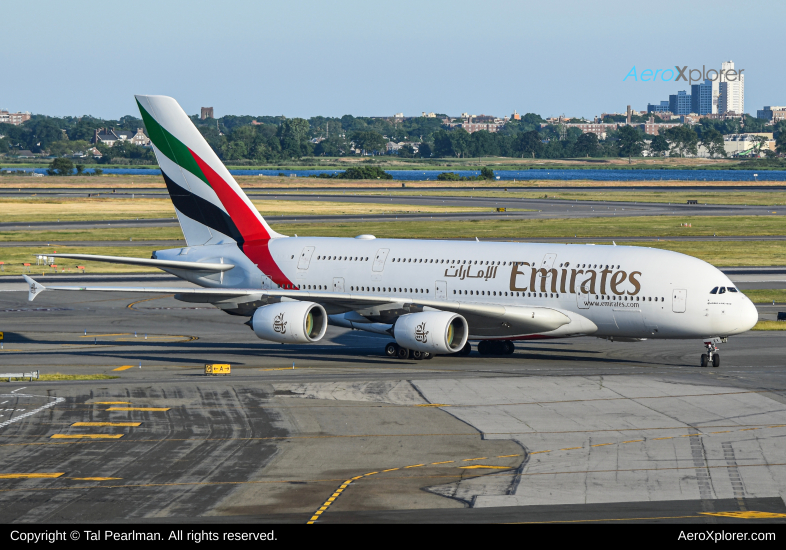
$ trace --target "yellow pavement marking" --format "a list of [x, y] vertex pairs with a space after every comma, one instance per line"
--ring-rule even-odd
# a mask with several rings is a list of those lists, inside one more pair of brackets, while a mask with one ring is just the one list
[[729, 433], [731, 433], [731, 430], [726, 430], [728, 431], [723, 431], [709, 432], [712, 434]]
[[122, 438], [124, 434], [53, 434], [50, 439], [117, 439]]
[[641, 442], [646, 441], [642, 439], [640, 440], [634, 440], [624, 441], [622, 442], [623, 444], [626, 443]]
[[480, 457], [476, 458], [472, 458], [464, 459], [461, 461], [467, 461], [484, 460], [489, 458], [487, 457]]
[[376, 471], [375, 472], [371, 472], [371, 473], [364, 474], [364, 476], [369, 476], [374, 475], [380, 473]]
[[47, 478], [57, 478], [64, 475], [64, 473], [19, 473], [15, 474], [0, 474], [0, 479], [24, 479]]
[[141, 425], [141, 422], [77, 422], [70, 425], [73, 427], [137, 427]]
[[529, 453], [532, 454], [536, 454], [552, 452], [551, 450], [543, 450], [541, 451], [536, 451]]
[[652, 440], [662, 440], [671, 439], [675, 437], [676, 436], [670, 436], [672, 437], [667, 437], [655, 438]]
[[700, 512], [701, 515], [716, 516], [729, 517], [747, 519], [763, 519], [782, 518], [786, 518], [786, 514], [780, 513], [761, 512], [755, 511], [734, 511], [732, 512]]
[[580, 449], [584, 448], [581, 446], [577, 446], [579, 447], [574, 447], [558, 449], [561, 450], [571, 450]]
[[119, 401], [107, 401], [103, 402], [95, 402], [91, 404], [102, 405], [127, 405], [131, 404], [131, 402]]
[[113, 369], [113, 371], [124, 371], [133, 368], [133, 365], [126, 365]]
[[436, 465], [452, 463], [455, 462], [451, 460], [451, 461], [433, 462], [432, 461], [431, 465]]
[[595, 444], [589, 446], [591, 447], [595, 447], [604, 446], [613, 445], [616, 443], [606, 443], [602, 444]]
[[417, 407], [448, 407], [452, 405], [435, 403], [436, 404], [420, 404], [414, 405]]
[[111, 477], [82, 477], [80, 478], [75, 477], [71, 478], [67, 478], [71, 480], [88, 481], [100, 481], [119, 480], [123, 478]]
[[139, 411], [160, 412], [164, 412], [170, 410], [170, 408], [145, 407], [109, 407], [106, 411]]
[[97, 333], [95, 334], [85, 335], [81, 335], [78, 337], [85, 338], [94, 338], [98, 337], [115, 336], [123, 336], [131, 334], [129, 333], [123, 333], [101, 334]]
[[386, 472], [399, 470], [399, 468], [390, 468], [392, 469], [382, 470], [382, 472]]
[[742, 429], [738, 431], [746, 431], [757, 430], [761, 428], [748, 428], [746, 429]]
[[495, 457], [498, 458], [502, 458], [515, 457], [519, 457], [523, 455], [519, 454], [512, 454], [510, 455], [499, 455]]
[[415, 464], [417, 465], [413, 465], [405, 466], [404, 468], [406, 469], [420, 467], [425, 466], [425, 464]]
[[512, 467], [506, 466], [483, 465], [478, 464], [476, 465], [465, 466], [461, 466], [458, 468], [463, 469], [509, 469]]

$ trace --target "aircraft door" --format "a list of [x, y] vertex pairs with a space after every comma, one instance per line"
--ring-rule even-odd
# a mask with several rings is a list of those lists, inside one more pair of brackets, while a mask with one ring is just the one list
[[435, 298], [438, 300], [443, 300], [447, 299], [447, 283], [444, 281], [436, 281], [435, 286]]
[[309, 267], [311, 258], [315, 249], [316, 248], [312, 246], [308, 246], [303, 249], [301, 253], [297, 267], [300, 270], [307, 270]]
[[376, 253], [372, 269], [372, 271], [377, 272], [382, 272], [390, 249], [379, 249]]
[[678, 313], [682, 313], [686, 311], [686, 307], [687, 289], [673, 289], [673, 300], [672, 302], [673, 312]]
[[333, 291], [335, 292], [339, 292], [343, 293], [344, 291], [344, 280], [345, 279], [336, 277], [337, 278], [333, 278]]
[[589, 305], [588, 302], [590, 297], [587, 293], [585, 288], [579, 286], [576, 290], [577, 305], [579, 309], [589, 309]]
[[553, 253], [547, 253], [544, 257], [540, 268], [551, 269], [558, 255]]

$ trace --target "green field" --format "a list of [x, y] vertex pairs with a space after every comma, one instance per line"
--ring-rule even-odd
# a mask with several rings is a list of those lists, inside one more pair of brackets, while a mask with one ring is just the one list
[[756, 289], [754, 290], [743, 290], [742, 292], [755, 303], [774, 303], [772, 302], [781, 303], [786, 302], [786, 289]]
[[780, 321], [759, 321], [753, 328], [752, 330], [763, 331], [782, 331], [786, 330], [786, 322]]

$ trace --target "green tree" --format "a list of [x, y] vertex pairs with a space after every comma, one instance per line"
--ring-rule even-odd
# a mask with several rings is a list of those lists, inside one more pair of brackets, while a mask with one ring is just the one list
[[457, 157], [467, 157], [470, 151], [471, 136], [467, 131], [462, 128], [457, 128], [449, 133], [453, 154]]
[[480, 173], [480, 177], [487, 180], [495, 180], [495, 175], [493, 170], [487, 167], [482, 167]]
[[681, 125], [666, 130], [665, 135], [671, 146], [672, 153], [676, 152], [679, 156], [683, 157], [688, 154], [697, 155], [698, 135], [693, 129], [686, 125]]
[[543, 144], [540, 136], [538, 132], [533, 130], [519, 134], [514, 143], [514, 151], [520, 154], [522, 158], [527, 155], [534, 159], [537, 154], [539, 156], [543, 149]]
[[422, 158], [430, 158], [432, 155], [432, 147], [429, 143], [421, 142], [418, 148], [418, 155]]
[[385, 138], [380, 134], [374, 131], [361, 131], [359, 132], [355, 132], [352, 136], [352, 140], [355, 144], [355, 147], [367, 154], [377, 152], [384, 151], [386, 143]]
[[76, 167], [76, 175], [78, 176], [83, 174], [85, 166], [81, 164], [76, 164], [75, 169]]
[[398, 153], [399, 157], [404, 158], [412, 158], [416, 155], [414, 149], [410, 144], [405, 144], [399, 148]]
[[727, 155], [725, 149], [723, 137], [721, 133], [713, 127], [702, 132], [701, 140], [700, 143], [707, 151], [711, 158], [715, 158], [716, 155], [726, 157]]
[[310, 153], [309, 141], [310, 127], [307, 120], [301, 118], [285, 119], [278, 128], [277, 135], [280, 141], [282, 153], [285, 157], [298, 158]]
[[591, 132], [589, 133], [585, 133], [578, 137], [578, 138], [573, 146], [573, 151], [575, 156], [595, 157], [598, 152], [598, 138], [596, 134]]
[[50, 167], [47, 171], [50, 175], [69, 176], [73, 174], [74, 165], [72, 161], [68, 159], [62, 158], [57, 158], [52, 161]]
[[650, 153], [654, 156], [662, 157], [669, 149], [669, 144], [667, 140], [664, 136], [659, 134], [653, 137], [649, 145]]
[[629, 163], [631, 163], [631, 157], [640, 155], [643, 149], [643, 136], [637, 128], [625, 125], [619, 128], [619, 144], [620, 156], [627, 156], [629, 159]]
[[777, 151], [781, 154], [786, 154], [786, 131], [782, 131], [777, 135], [776, 142], [776, 147]]

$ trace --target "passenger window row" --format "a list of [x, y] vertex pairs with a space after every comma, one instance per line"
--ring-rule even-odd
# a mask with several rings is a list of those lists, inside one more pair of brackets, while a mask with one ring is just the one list
[[348, 256], [350, 257], [344, 256], [317, 256], [317, 260], [331, 260], [354, 261], [368, 261], [369, 257], [356, 257]]
[[410, 288], [380, 287], [359, 287], [351, 286], [350, 289], [352, 291], [369, 292], [380, 292], [419, 293], [429, 293], [429, 289], [424, 289]]

